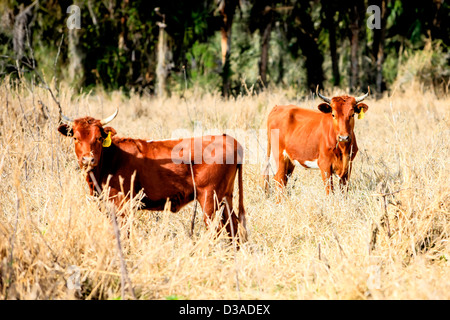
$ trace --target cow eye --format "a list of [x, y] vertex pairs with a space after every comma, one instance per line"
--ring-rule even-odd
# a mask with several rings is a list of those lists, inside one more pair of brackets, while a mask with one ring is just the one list
[[98, 137], [97, 140], [97, 141], [102, 142], [103, 140], [103, 138], [102, 137]]
[[335, 114], [332, 114], [332, 117], [335, 118]]
[[76, 143], [78, 140], [78, 138], [74, 137], [73, 138], [73, 139]]

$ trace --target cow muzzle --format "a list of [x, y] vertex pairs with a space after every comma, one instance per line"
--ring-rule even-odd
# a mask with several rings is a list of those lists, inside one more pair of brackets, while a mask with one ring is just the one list
[[88, 156], [83, 156], [81, 160], [82, 167], [89, 170], [96, 166], [97, 164], [94, 157]]
[[350, 136], [348, 135], [338, 135], [338, 141], [341, 142], [349, 142], [350, 140]]

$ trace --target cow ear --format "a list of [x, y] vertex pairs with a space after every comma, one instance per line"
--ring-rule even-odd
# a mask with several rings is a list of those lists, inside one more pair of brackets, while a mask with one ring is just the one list
[[103, 128], [104, 134], [105, 135], [104, 138], [106, 138], [106, 136], [110, 133], [111, 133], [111, 137], [117, 134], [116, 130], [114, 128], [107, 126], [109, 127], [105, 127]]
[[319, 105], [318, 108], [321, 112], [326, 113], [331, 113], [332, 109], [330, 105], [326, 103], [323, 103]]
[[367, 112], [369, 107], [365, 104], [364, 103], [360, 103], [358, 104], [354, 107], [355, 113], [358, 113], [359, 114], [362, 109], [365, 114]]
[[72, 136], [73, 134], [72, 128], [68, 125], [67, 124], [63, 124], [58, 127], [58, 130], [62, 135], [67, 136]]

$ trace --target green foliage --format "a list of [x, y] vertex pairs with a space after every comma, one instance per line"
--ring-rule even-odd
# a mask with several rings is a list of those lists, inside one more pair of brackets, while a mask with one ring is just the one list
[[[199, 88], [206, 91], [218, 91], [222, 85], [221, 41], [220, 28], [223, 22], [216, 2], [199, 0], [190, 1], [158, 0], [151, 1], [151, 11], [147, 1], [141, 0], [127, 2], [113, 1], [107, 2], [85, 0], [76, 2], [81, 8], [81, 29], [70, 33], [66, 25], [69, 15], [65, 12], [71, 1], [42, 1], [31, 11], [26, 25], [29, 31], [31, 48], [26, 44], [22, 67], [26, 69], [33, 53], [37, 67], [48, 78], [54, 76], [61, 81], [66, 81], [83, 90], [100, 86], [108, 90], [155, 92], [159, 23], [164, 21], [168, 42], [168, 88], [174, 93], [183, 93], [186, 89]], [[340, 86], [347, 87], [351, 60], [349, 36], [351, 3], [338, 5], [328, 0], [301, 2], [290, 0], [256, 0], [241, 3], [233, 18], [229, 78], [233, 96], [242, 93], [244, 86], [262, 90], [259, 67], [261, 59], [263, 33], [267, 26], [271, 25], [267, 71], [267, 86], [293, 87], [297, 92], [307, 93], [311, 86], [324, 81], [327, 87], [332, 83], [330, 31], [333, 27], [337, 49], [338, 69], [342, 75]], [[403, 0], [387, 0], [386, 38], [384, 42], [384, 56], [383, 79], [388, 90], [398, 78], [398, 83], [409, 83], [411, 78], [434, 87], [448, 85], [448, 65], [449, 27], [447, 22], [450, 5], [425, 2], [414, 6]], [[14, 28], [15, 20], [33, 1], [9, 1], [0, 2], [0, 77], [15, 73], [16, 49], [13, 44], [18, 35]], [[375, 57], [372, 51], [376, 35], [363, 22], [361, 26], [359, 56], [361, 67], [359, 78], [364, 84], [374, 86]], [[69, 70], [75, 54], [81, 62], [77, 73], [71, 76]], [[430, 49], [426, 47], [430, 38], [440, 43]], [[366, 0], [358, 0], [365, 7], [371, 4]], [[328, 16], [334, 19], [333, 24], [326, 20]], [[63, 35], [64, 41], [59, 49], [59, 42]], [[364, 11], [361, 19], [368, 19]], [[70, 52], [70, 47], [78, 49]]]
[[196, 41], [186, 55], [186, 59], [188, 63], [188, 71], [190, 83], [193, 86], [200, 86], [205, 88], [208, 90], [212, 90], [220, 85], [220, 81], [221, 81], [219, 73], [220, 67], [220, 62], [217, 57], [219, 56], [220, 49], [213, 46], [209, 43], [201, 43]]

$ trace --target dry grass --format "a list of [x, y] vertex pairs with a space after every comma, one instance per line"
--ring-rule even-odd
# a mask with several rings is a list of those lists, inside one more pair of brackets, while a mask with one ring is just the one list
[[[367, 102], [370, 108], [364, 120], [357, 121], [356, 130], [360, 151], [355, 161], [349, 194], [325, 196], [319, 172], [297, 169], [288, 187], [288, 194], [281, 204], [275, 204], [273, 197], [265, 198], [260, 184], [262, 161], [244, 166], [245, 204], [248, 216], [249, 241], [236, 255], [221, 236], [215, 241], [198, 215], [193, 239], [188, 238], [192, 204], [176, 214], [128, 209], [131, 236], [122, 238], [123, 253], [137, 299], [450, 299], [449, 244], [450, 221], [449, 150], [450, 98], [438, 99], [431, 94], [409, 91], [375, 101], [369, 98]], [[0, 85], [0, 299], [102, 299], [131, 298], [129, 290], [122, 294], [120, 261], [111, 221], [95, 200], [89, 199], [83, 175], [77, 168], [72, 143], [57, 132], [57, 109], [47, 91], [35, 87], [32, 93], [21, 85], [14, 87], [5, 82]], [[117, 105], [121, 112], [111, 125], [123, 136], [147, 138], [169, 138], [176, 129], [184, 128], [192, 131], [196, 121], [200, 121], [203, 129], [264, 129], [268, 112], [276, 104], [292, 103], [309, 108], [318, 103], [284, 92], [268, 92], [255, 96], [242, 96], [235, 100], [224, 101], [218, 96], [193, 93], [185, 99], [173, 98], [165, 100], [135, 96], [126, 99], [118, 93], [89, 95], [73, 98], [70, 89], [61, 88], [60, 97], [65, 114], [74, 117], [88, 115], [100, 118], [112, 112]], [[44, 112], [40, 111], [38, 99], [45, 103]], [[384, 198], [378, 194], [397, 192]]]

